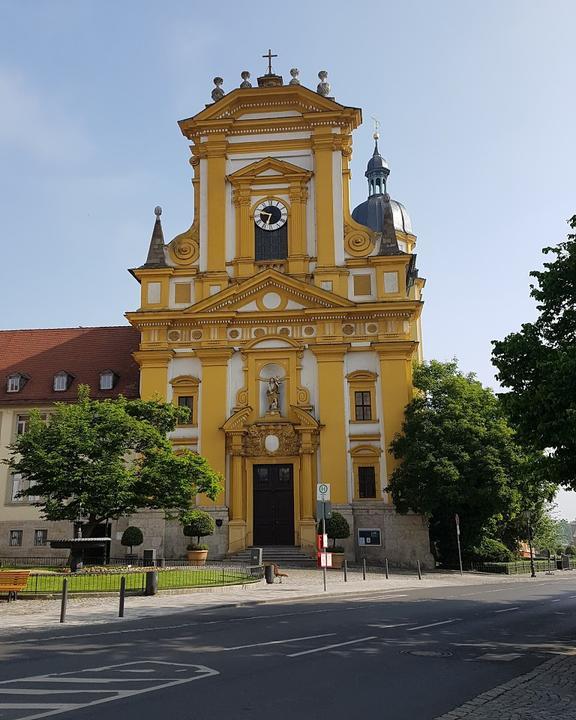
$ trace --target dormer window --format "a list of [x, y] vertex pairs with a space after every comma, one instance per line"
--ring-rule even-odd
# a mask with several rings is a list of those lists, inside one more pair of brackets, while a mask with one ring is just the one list
[[25, 376], [18, 373], [11, 375], [7, 378], [7, 389], [6, 387], [8, 393], [14, 393], [18, 392], [22, 390], [27, 380]]
[[64, 371], [54, 374], [53, 383], [53, 390], [57, 392], [62, 392], [67, 390], [70, 386], [73, 379], [71, 375]]
[[112, 370], [108, 370], [101, 373], [100, 375], [99, 390], [112, 390], [116, 383], [118, 377]]

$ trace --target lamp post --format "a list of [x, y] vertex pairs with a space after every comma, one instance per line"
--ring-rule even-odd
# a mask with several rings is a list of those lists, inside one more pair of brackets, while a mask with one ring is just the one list
[[525, 520], [526, 518], [528, 533], [528, 538], [530, 558], [531, 577], [535, 579], [536, 575], [533, 555], [532, 540], [531, 512], [527, 510], [523, 513]]

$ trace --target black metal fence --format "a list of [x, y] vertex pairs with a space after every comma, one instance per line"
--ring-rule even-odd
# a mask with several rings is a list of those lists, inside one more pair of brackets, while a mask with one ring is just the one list
[[167, 590], [193, 588], [220, 587], [230, 585], [242, 585], [262, 580], [264, 571], [262, 566], [236, 566], [212, 564], [200, 567], [186, 566], [171, 568], [165, 568], [121, 570], [103, 569], [95, 572], [83, 571], [77, 573], [61, 572], [31, 572], [25, 589], [19, 592], [20, 597], [52, 597], [61, 595], [63, 587], [63, 579], [67, 580], [69, 594], [93, 593], [102, 594], [119, 592], [122, 578], [125, 578], [126, 593], [134, 595], [143, 594], [146, 587], [146, 573], [155, 572], [158, 578], [157, 590]]

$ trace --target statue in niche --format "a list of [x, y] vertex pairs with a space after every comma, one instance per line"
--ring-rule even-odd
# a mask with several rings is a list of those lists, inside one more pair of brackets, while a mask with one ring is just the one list
[[284, 380], [278, 376], [272, 376], [267, 379], [261, 379], [262, 382], [267, 382], [268, 386], [266, 392], [266, 396], [268, 405], [267, 412], [270, 414], [280, 414], [280, 387]]

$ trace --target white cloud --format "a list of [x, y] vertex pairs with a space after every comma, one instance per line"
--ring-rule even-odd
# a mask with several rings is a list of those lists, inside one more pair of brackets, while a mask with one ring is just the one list
[[59, 158], [82, 157], [92, 154], [93, 148], [92, 144], [87, 136], [72, 118], [68, 116], [65, 110], [32, 86], [23, 75], [11, 69], [0, 67], [0, 146], [15, 148], [41, 160], [54, 162]]

